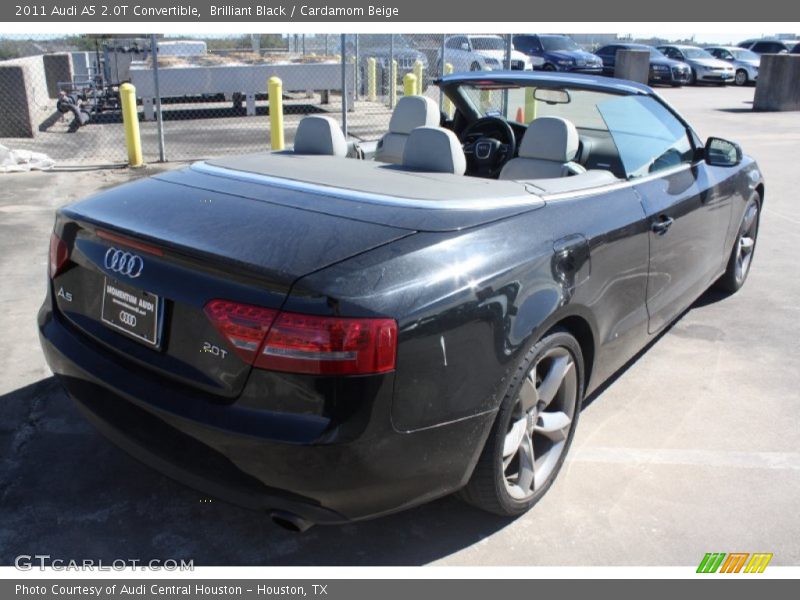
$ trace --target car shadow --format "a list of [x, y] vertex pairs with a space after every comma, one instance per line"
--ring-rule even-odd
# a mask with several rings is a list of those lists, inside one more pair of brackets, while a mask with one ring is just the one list
[[64, 560], [100, 559], [108, 562], [118, 559], [156, 559], [193, 560], [196, 566], [247, 565], [424, 565], [465, 548], [511, 524], [513, 520], [487, 515], [450, 496], [401, 513], [374, 520], [340, 526], [316, 527], [300, 535], [276, 527], [265, 515], [206, 498], [139, 463], [105, 440], [84, 420], [55, 379], [51, 377], [0, 396], [0, 448], [2, 452], [0, 466], [0, 565], [11, 565], [18, 554], [45, 554]]
[[734, 113], [732, 114], [743, 113], [752, 113], [754, 110], [753, 106], [755, 101], [743, 101], [742, 104], [750, 105], [746, 107], [733, 107], [717, 108], [718, 112]]
[[[119, 559], [168, 559], [194, 561], [195, 566], [300, 565], [422, 565], [441, 559], [475, 544], [514, 523], [514, 519], [501, 518], [479, 511], [451, 496], [400, 513], [365, 522], [313, 528], [302, 534], [288, 532], [273, 524], [267, 516], [206, 497], [137, 462], [102, 437], [81, 416], [54, 377], [50, 377], [0, 396], [0, 533], [0, 565], [11, 565], [18, 554], [45, 554], [64, 560], [100, 559], [107, 562]], [[700, 298], [584, 401], [583, 411], [590, 406], [693, 308], [703, 307], [727, 297], [712, 288]]]

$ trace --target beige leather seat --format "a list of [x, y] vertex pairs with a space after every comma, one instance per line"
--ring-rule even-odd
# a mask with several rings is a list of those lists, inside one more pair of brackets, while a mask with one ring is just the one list
[[378, 143], [374, 157], [375, 161], [397, 164], [402, 162], [405, 145], [412, 131], [419, 127], [434, 127], [439, 125], [440, 119], [440, 112], [437, 103], [429, 98], [422, 96], [403, 96], [398, 102], [393, 112], [389, 126], [389, 130]]
[[402, 167], [418, 171], [442, 173], [450, 173], [458, 175], [463, 175], [466, 169], [466, 161], [461, 143], [452, 131], [438, 127], [418, 127], [412, 131], [405, 142], [402, 160]]
[[540, 117], [530, 123], [521, 141], [517, 157], [510, 160], [503, 168], [498, 178], [502, 179], [521, 180], [555, 178], [582, 173], [586, 171], [584, 167], [574, 161], [579, 149], [579, 137], [576, 127], [569, 121], [560, 117]]
[[316, 115], [304, 117], [299, 123], [294, 142], [294, 153], [298, 154], [321, 155], [327, 155], [343, 157], [348, 154], [348, 146], [344, 134], [336, 121], [331, 117]]

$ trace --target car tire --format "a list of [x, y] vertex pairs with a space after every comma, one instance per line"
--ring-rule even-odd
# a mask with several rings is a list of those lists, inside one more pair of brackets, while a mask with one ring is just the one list
[[728, 294], [732, 294], [738, 291], [744, 285], [750, 270], [757, 240], [760, 217], [761, 201], [759, 194], [755, 192], [746, 205], [724, 274], [714, 283], [717, 289]]
[[544, 71], [548, 71], [552, 72], [557, 70], [555, 66], [549, 63], [547, 63], [542, 67]]
[[470, 67], [470, 71], [481, 71], [482, 69], [481, 65], [476, 61], [477, 62], [473, 62]]
[[584, 363], [580, 346], [574, 337], [564, 329], [556, 328], [544, 336], [525, 353], [512, 378], [478, 462], [467, 485], [459, 494], [466, 502], [485, 511], [507, 517], [519, 516], [529, 510], [547, 491], [557, 476], [571, 444], [580, 413], [584, 389]]
[[745, 69], [738, 69], [735, 74], [734, 83], [738, 86], [744, 86], [748, 84], [749, 80], [747, 72]]

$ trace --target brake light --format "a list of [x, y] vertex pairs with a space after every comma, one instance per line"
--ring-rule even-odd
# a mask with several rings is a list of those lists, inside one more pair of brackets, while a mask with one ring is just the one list
[[96, 234], [99, 238], [134, 249], [158, 256], [163, 256], [164, 253], [162, 249], [156, 246], [135, 240], [125, 236], [109, 232], [101, 229], [97, 229]]
[[55, 232], [51, 233], [49, 253], [49, 273], [51, 280], [61, 272], [68, 261], [69, 257], [69, 250], [67, 246]]
[[281, 313], [275, 321], [255, 362], [256, 367], [272, 370], [297, 373], [327, 375], [340, 374], [344, 375], [381, 373], [394, 370], [396, 362], [397, 332], [396, 322], [391, 319], [374, 319], [323, 317], [286, 313]]
[[396, 365], [397, 323], [391, 319], [322, 317], [292, 313], [280, 313], [276, 310], [218, 299], [207, 302], [204, 312], [217, 330], [229, 343], [232, 349], [246, 362], [262, 369], [304, 374], [329, 375], [357, 375], [382, 373], [394, 370]]
[[205, 305], [204, 311], [218, 332], [229, 342], [232, 349], [248, 364], [253, 364], [258, 352], [262, 345], [266, 334], [277, 314], [276, 310], [223, 300], [212, 300]]

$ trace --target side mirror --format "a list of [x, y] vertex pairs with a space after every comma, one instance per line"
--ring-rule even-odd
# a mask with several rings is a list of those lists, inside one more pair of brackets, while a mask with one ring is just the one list
[[469, 51], [470, 49], [469, 44], [465, 42], [461, 44], [461, 50], [465, 51]]
[[741, 163], [743, 155], [740, 146], [735, 143], [721, 138], [711, 137], [706, 142], [704, 155], [706, 163], [713, 166], [730, 167], [736, 166]]

